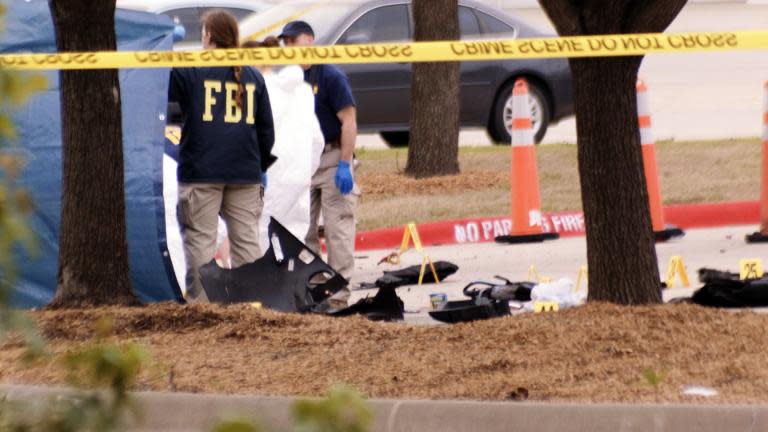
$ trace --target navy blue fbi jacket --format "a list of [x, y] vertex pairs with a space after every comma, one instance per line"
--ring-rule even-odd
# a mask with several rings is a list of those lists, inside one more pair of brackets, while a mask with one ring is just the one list
[[336, 113], [347, 107], [356, 105], [348, 79], [342, 70], [332, 65], [315, 65], [304, 72], [305, 81], [312, 86], [315, 97], [315, 112], [321, 127], [326, 144], [340, 140], [341, 132], [341, 122]]
[[177, 174], [179, 182], [200, 183], [256, 184], [261, 183], [261, 175], [276, 159], [271, 153], [274, 142], [274, 124], [267, 90], [262, 74], [250, 67], [242, 67], [240, 82], [243, 86], [242, 109], [236, 103], [237, 85], [232, 67], [213, 67], [209, 68], [180, 68], [172, 70], [169, 88], [169, 100], [178, 102], [181, 108], [183, 121], [180, 148], [180, 160]]

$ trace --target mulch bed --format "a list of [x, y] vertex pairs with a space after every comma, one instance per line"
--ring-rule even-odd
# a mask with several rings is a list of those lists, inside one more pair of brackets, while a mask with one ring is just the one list
[[[323, 395], [332, 384], [347, 383], [373, 398], [398, 398], [566, 401], [761, 403], [768, 401], [768, 315], [710, 309], [685, 304], [644, 307], [622, 307], [606, 304], [593, 304], [554, 313], [531, 314], [450, 326], [417, 326], [369, 322], [361, 318], [333, 318], [278, 313], [239, 306], [157, 304], [143, 308], [105, 308], [84, 310], [38, 311], [33, 314], [54, 352], [59, 354], [94, 341], [94, 324], [101, 316], [115, 317], [111, 341], [135, 341], [146, 347], [153, 359], [141, 374], [138, 389], [148, 390], [273, 395]], [[24, 349], [18, 343], [8, 342], [0, 348], [0, 383], [63, 384], [64, 372], [56, 359], [30, 366], [20, 362]], [[715, 388], [720, 395], [706, 398], [682, 395], [681, 390], [689, 384]], [[646, 368], [667, 375], [656, 388], [642, 376]]]

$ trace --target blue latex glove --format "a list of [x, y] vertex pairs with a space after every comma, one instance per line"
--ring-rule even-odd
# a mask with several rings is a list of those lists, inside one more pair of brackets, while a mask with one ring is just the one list
[[261, 183], [264, 189], [268, 188], [267, 187], [268, 181], [267, 173], [266, 172], [262, 172], [261, 177]]
[[354, 183], [351, 172], [350, 167], [350, 163], [346, 161], [340, 160], [338, 166], [335, 176], [335, 184], [337, 188], [338, 188], [342, 195], [347, 195], [352, 191]]

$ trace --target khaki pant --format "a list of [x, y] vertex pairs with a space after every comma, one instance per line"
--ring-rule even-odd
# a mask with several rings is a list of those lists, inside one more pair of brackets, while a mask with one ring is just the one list
[[349, 281], [354, 269], [355, 219], [355, 209], [359, 190], [356, 185], [350, 194], [343, 196], [335, 184], [335, 176], [341, 152], [338, 148], [323, 153], [319, 167], [312, 179], [310, 193], [310, 227], [306, 239], [307, 246], [320, 255], [320, 245], [318, 231], [318, 221], [320, 213], [322, 212], [328, 259], [328, 264]]
[[263, 187], [258, 184], [238, 185], [228, 184], [182, 183], [179, 186], [179, 196], [177, 212], [183, 240], [186, 263], [186, 277], [187, 299], [191, 301], [207, 301], [207, 297], [203, 291], [198, 268], [214, 259], [216, 251], [218, 216], [220, 212], [226, 224], [230, 241], [232, 268], [255, 261], [262, 256], [258, 241], [258, 224], [263, 204]]

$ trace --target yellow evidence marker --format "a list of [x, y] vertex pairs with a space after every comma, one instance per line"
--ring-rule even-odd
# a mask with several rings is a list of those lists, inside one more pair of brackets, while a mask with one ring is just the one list
[[530, 265], [527, 278], [528, 281], [539, 283], [552, 283], [552, 277], [539, 275], [535, 265]]
[[681, 256], [671, 256], [669, 263], [669, 267], [667, 272], [666, 283], [667, 288], [674, 288], [676, 276], [680, 278], [681, 282], [684, 287], [690, 287], [690, 284], [683, 260]]
[[413, 248], [418, 252], [422, 253], [423, 257], [418, 282], [418, 286], [422, 285], [427, 263], [429, 266], [435, 282], [439, 284], [440, 280], [438, 276], [433, 262], [429, 255], [423, 253], [423, 246], [415, 223], [411, 222], [406, 225], [403, 236], [400, 248], [398, 251], [392, 253], [380, 261], [379, 264], [386, 262], [395, 265], [399, 264], [401, 256], [410, 249], [411, 242], [413, 242]]
[[585, 285], [588, 285], [588, 270], [586, 265], [584, 265], [579, 268], [576, 279], [576, 283], [574, 287], [574, 292], [579, 292], [581, 288], [582, 279], [585, 283]]
[[555, 312], [559, 311], [559, 304], [555, 302], [536, 301], [534, 304], [534, 313], [551, 312]]
[[763, 265], [761, 259], [743, 259], [739, 261], [740, 275], [740, 280], [757, 279], [762, 278], [764, 274]]

